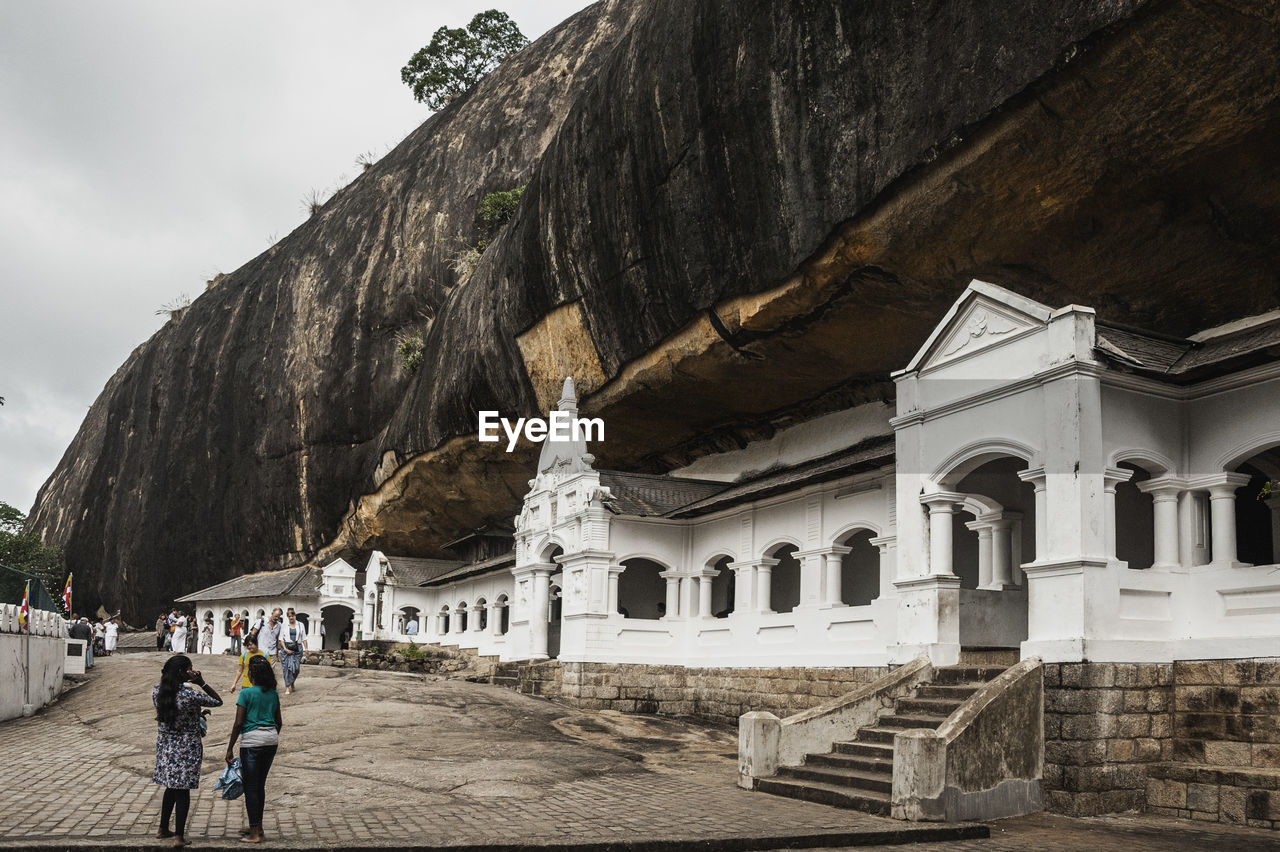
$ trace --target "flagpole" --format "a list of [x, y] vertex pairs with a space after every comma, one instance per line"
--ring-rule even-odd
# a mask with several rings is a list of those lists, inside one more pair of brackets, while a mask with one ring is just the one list
[[[30, 611], [29, 608], [26, 620], [24, 625], [26, 634], [24, 640], [25, 662], [24, 691], [24, 715], [26, 715], [26, 708], [31, 706], [30, 695], [31, 667], [30, 662]], [[26, 600], [30, 601], [30, 580], [28, 580], [26, 586]]]

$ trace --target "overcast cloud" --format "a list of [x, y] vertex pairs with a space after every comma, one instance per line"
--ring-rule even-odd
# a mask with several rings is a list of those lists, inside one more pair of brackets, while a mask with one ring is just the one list
[[464, 26], [477, 11], [496, 6], [511, 15], [531, 40], [587, 4], [584, 0], [492, 0], [472, 2], [294, 0], [268, 3], [231, 2], [8, 0], [0, 10], [0, 397], [0, 500], [27, 511], [108, 378], [164, 321], [154, 311], [184, 295], [196, 297], [214, 274], [233, 270], [302, 223], [304, 195], [341, 186], [359, 170], [354, 160], [366, 151], [379, 157], [430, 115], [399, 80], [399, 69], [440, 25]]

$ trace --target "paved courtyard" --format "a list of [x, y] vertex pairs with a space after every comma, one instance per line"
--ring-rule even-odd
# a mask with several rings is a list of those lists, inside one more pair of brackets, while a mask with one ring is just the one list
[[[744, 791], [735, 787], [735, 732], [661, 719], [577, 710], [485, 685], [389, 673], [305, 667], [297, 694], [282, 697], [285, 725], [280, 752], [269, 780], [265, 830], [273, 847], [325, 848], [602, 844], [657, 849], [669, 841], [720, 841], [719, 848], [743, 848], [773, 837], [781, 848], [806, 837], [811, 847], [829, 834], [832, 847], [858, 840], [875, 844], [935, 829]], [[151, 652], [102, 659], [86, 680], [37, 717], [0, 723], [0, 846], [12, 848], [138, 848], [154, 844], [160, 789], [151, 783], [155, 729], [149, 695], [165, 655]], [[1280, 848], [1273, 833], [1136, 817], [1077, 820], [1041, 815], [991, 824], [992, 838], [917, 845], [917, 849], [1168, 850], [1214, 848], [1248, 850]], [[233, 714], [230, 700], [212, 716], [201, 789], [193, 795], [188, 839], [199, 847], [232, 845], [244, 818], [242, 800], [225, 802], [212, 792]], [[226, 699], [235, 672], [231, 659], [205, 657], [198, 665]]]

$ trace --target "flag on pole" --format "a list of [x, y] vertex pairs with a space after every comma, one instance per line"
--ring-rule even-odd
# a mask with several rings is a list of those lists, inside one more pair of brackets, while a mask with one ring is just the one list
[[24, 597], [19, 612], [19, 631], [29, 631], [30, 609], [30, 580], [28, 580], [24, 589]]
[[62, 595], [62, 602], [64, 610], [69, 615], [71, 611], [72, 589], [72, 575], [69, 572]]

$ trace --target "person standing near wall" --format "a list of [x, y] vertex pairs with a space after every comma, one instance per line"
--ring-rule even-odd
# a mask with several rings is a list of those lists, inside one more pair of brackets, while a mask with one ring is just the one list
[[107, 621], [105, 628], [105, 649], [107, 656], [111, 656], [117, 646], [119, 626], [116, 618], [114, 617]]
[[241, 745], [239, 753], [248, 826], [241, 831], [243, 843], [260, 843], [263, 839], [262, 824], [265, 801], [265, 782], [278, 748], [279, 734], [282, 728], [282, 718], [274, 671], [265, 658], [255, 657], [250, 660], [248, 675], [252, 685], [241, 690], [237, 703], [237, 714], [232, 728], [225, 759], [230, 766], [235, 756], [234, 748], [238, 737]]
[[292, 694], [294, 684], [298, 676], [303, 656], [307, 649], [307, 633], [305, 625], [297, 620], [294, 608], [290, 607], [287, 611], [286, 621], [282, 626], [280, 637], [281, 657], [281, 666], [287, 695]]
[[157, 619], [156, 626], [156, 646], [158, 651], [164, 649], [169, 637], [169, 629], [168, 618], [163, 614]]
[[277, 663], [280, 650], [279, 642], [282, 626], [282, 610], [278, 606], [271, 611], [268, 618], [263, 622], [258, 630], [258, 646], [269, 662], [273, 664]]
[[243, 630], [244, 624], [241, 620], [239, 614], [233, 614], [229, 629], [229, 633], [231, 644], [231, 653], [234, 655], [239, 655], [241, 650], [241, 635]]
[[200, 654], [208, 653], [212, 655], [213, 636], [214, 628], [212, 618], [206, 618], [200, 632]]
[[82, 617], [76, 620], [73, 613], [73, 621], [68, 630], [69, 637], [85, 642], [84, 658], [86, 670], [93, 667], [93, 639], [92, 632], [87, 619]]
[[[152, 782], [165, 787], [161, 809], [161, 819], [157, 838], [174, 837], [174, 847], [186, 846], [185, 828], [190, 802], [190, 790], [198, 788], [203, 749], [199, 724], [201, 708], [222, 706], [222, 700], [213, 688], [205, 683], [200, 672], [193, 669], [189, 658], [180, 654], [168, 658], [162, 670], [160, 683], [153, 687], [152, 696], [157, 712], [156, 762]], [[170, 829], [170, 817], [176, 817], [174, 828]]]

